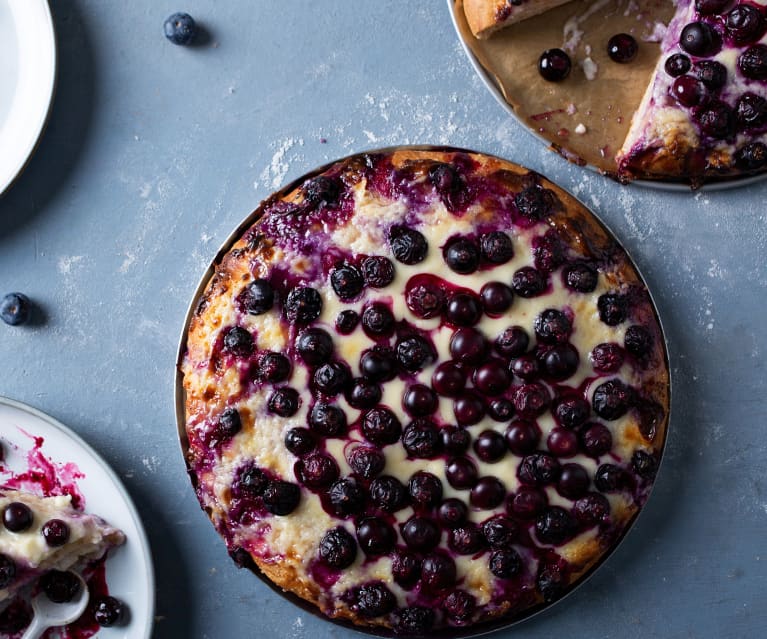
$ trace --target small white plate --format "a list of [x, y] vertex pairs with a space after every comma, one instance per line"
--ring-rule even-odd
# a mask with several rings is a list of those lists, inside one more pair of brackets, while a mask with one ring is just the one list
[[46, 123], [53, 97], [56, 75], [56, 49], [53, 22], [47, 0], [0, 0], [0, 196], [4, 193], [22, 171], [35, 149]]
[[[79, 491], [84, 498], [86, 512], [97, 514], [126, 534], [126, 544], [112, 551], [106, 563], [106, 576], [110, 594], [125, 602], [131, 614], [126, 625], [101, 629], [97, 636], [112, 639], [150, 639], [154, 618], [154, 575], [149, 546], [141, 521], [128, 494], [115, 473], [97, 453], [77, 435], [54, 419], [35, 409], [15, 401], [0, 397], [0, 436], [5, 452], [5, 460], [2, 465], [16, 473], [27, 471], [27, 453], [35, 447], [35, 438], [42, 438], [41, 453], [57, 465], [74, 464], [85, 477], [75, 480]], [[0, 485], [8, 474], [0, 471]]]

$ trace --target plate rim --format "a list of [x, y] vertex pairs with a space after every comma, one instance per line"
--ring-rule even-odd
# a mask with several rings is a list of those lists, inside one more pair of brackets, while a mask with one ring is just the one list
[[[25, 138], [25, 149], [19, 153], [7, 175], [0, 175], [0, 198], [7, 194], [24, 172], [34, 156], [39, 146], [50, 119], [58, 80], [58, 47], [55, 26], [50, 6], [49, 0], [36, 0], [38, 10], [42, 10], [45, 18], [44, 28], [41, 32], [45, 31], [51, 49], [49, 63], [45, 68], [48, 72], [40, 81], [38, 85], [45, 94], [46, 105], [39, 120], [28, 130], [28, 134]], [[32, 0], [23, 0], [23, 6], [27, 9], [35, 6], [31, 4]], [[19, 42], [17, 46], [21, 48], [24, 44]], [[6, 0], [10, 3], [16, 0]]]
[[145, 560], [146, 574], [146, 590], [152, 595], [148, 599], [147, 619], [145, 624], [143, 637], [149, 639], [153, 632], [156, 607], [156, 584], [154, 566], [151, 549], [146, 532], [133, 500], [118, 475], [99, 453], [77, 433], [52, 416], [26, 403], [0, 395], [0, 406], [5, 405], [30, 415], [46, 423], [70, 439], [89, 454], [107, 475], [120, 495], [138, 533], [138, 545]]
[[[692, 193], [718, 191], [744, 187], [763, 181], [767, 178], [767, 170], [759, 174], [747, 176], [742, 178], [734, 178], [705, 182], [699, 187], [695, 188], [688, 183], [642, 179], [637, 179], [625, 184], [611, 178], [590, 163], [579, 164], [572, 162], [563, 157], [569, 163], [586, 169], [591, 173], [610, 180], [621, 186], [627, 187], [634, 185], [646, 188], [655, 191], [664, 191], [678, 193]], [[447, 0], [448, 8], [454, 30], [462, 49], [475, 73], [502, 109], [508, 114], [529, 134], [545, 146], [546, 150], [561, 156], [556, 150], [552, 148], [552, 143], [526, 124], [519, 116], [503, 95], [496, 82], [491, 75], [482, 65], [463, 36], [456, 13], [457, 9], [457, 0]]]
[[[199, 300], [222, 257], [228, 252], [244, 231], [254, 223], [261, 212], [260, 208], [267, 199], [287, 194], [306, 180], [324, 171], [335, 164], [363, 154], [388, 153], [403, 150], [446, 152], [461, 152], [487, 156], [517, 165], [528, 170], [525, 166], [496, 154], [447, 145], [414, 144], [410, 145], [397, 145], [360, 150], [332, 160], [302, 174], [268, 195], [235, 228], [220, 245], [198, 282], [185, 315], [177, 349], [174, 376], [175, 415], [179, 446], [184, 465], [191, 480], [191, 469], [187, 460], [188, 444], [185, 427], [185, 393], [181, 368], [186, 346], [188, 329]], [[515, 626], [537, 616], [547, 614], [558, 604], [568, 598], [592, 578], [594, 574], [610, 560], [636, 526], [638, 520], [645, 511], [654, 491], [665, 459], [671, 424], [673, 399], [672, 378], [667, 337], [655, 299], [642, 272], [631, 254], [608, 225], [584, 202], [558, 183], [549, 180], [587, 210], [626, 254], [649, 296], [652, 308], [661, 333], [664, 361], [668, 375], [668, 403], [665, 427], [655, 479], [642, 506], [621, 533], [616, 543], [591, 566], [563, 596], [553, 602], [541, 604], [514, 619], [502, 618], [496, 621], [486, 621], [472, 628], [447, 628], [429, 633], [441, 639], [473, 639]], [[308, 613], [324, 621], [370, 636], [388, 637], [394, 639], [400, 635], [383, 628], [357, 626], [346, 620], [326, 616], [318, 608], [289, 591], [285, 591], [267, 577], [255, 565], [247, 567], [273, 591]]]

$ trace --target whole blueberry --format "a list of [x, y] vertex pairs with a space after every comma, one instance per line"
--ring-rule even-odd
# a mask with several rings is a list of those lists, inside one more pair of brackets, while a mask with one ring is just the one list
[[330, 276], [331, 286], [338, 297], [343, 301], [348, 301], [353, 299], [361, 293], [365, 284], [362, 273], [355, 266], [348, 264], [344, 264], [331, 271]]
[[258, 363], [258, 378], [271, 383], [278, 383], [286, 380], [290, 377], [291, 369], [291, 365], [290, 361], [285, 355], [276, 352], [268, 351], [260, 356]]
[[566, 396], [557, 403], [554, 409], [554, 415], [562, 426], [569, 429], [575, 429], [584, 424], [590, 415], [591, 407], [589, 403], [585, 398], [578, 396]]
[[317, 366], [327, 362], [331, 358], [334, 346], [332, 338], [328, 332], [320, 328], [312, 327], [306, 329], [300, 333], [296, 341], [296, 348], [298, 353], [305, 363], [311, 366]]
[[31, 527], [34, 518], [32, 510], [25, 504], [21, 502], [11, 502], [3, 509], [2, 518], [4, 527], [11, 532], [17, 533], [25, 531]]
[[623, 64], [630, 62], [635, 59], [638, 51], [638, 45], [636, 39], [629, 34], [623, 33], [619, 33], [610, 38], [607, 45], [607, 51], [610, 58], [614, 61]]
[[242, 468], [238, 473], [232, 487], [235, 494], [239, 496], [242, 495], [250, 497], [254, 497], [261, 496], [268, 485], [269, 479], [262, 469], [258, 468], [255, 464], [251, 462]]
[[429, 631], [433, 627], [435, 620], [435, 615], [433, 609], [423, 606], [413, 605], [401, 609], [395, 612], [393, 618], [393, 626], [396, 632], [403, 635], [419, 635]]
[[463, 590], [454, 590], [443, 600], [443, 608], [449, 618], [460, 624], [469, 621], [476, 608], [476, 598], [469, 593]]
[[441, 429], [441, 433], [444, 447], [447, 452], [453, 454], [463, 454], [468, 448], [471, 441], [471, 435], [466, 429], [456, 425], [451, 425]]
[[275, 299], [275, 293], [273, 288], [269, 281], [265, 279], [256, 279], [245, 288], [240, 295], [241, 302], [244, 310], [249, 314], [254, 315], [260, 315], [266, 313], [273, 307]]
[[497, 515], [485, 521], [482, 527], [482, 531], [489, 546], [494, 549], [509, 548], [519, 533], [519, 529], [516, 523], [512, 520], [502, 515]]
[[666, 73], [672, 77], [678, 77], [687, 73], [691, 67], [691, 62], [689, 57], [681, 53], [675, 53], [666, 59], [664, 66]]
[[741, 4], [733, 8], [727, 15], [725, 23], [727, 32], [737, 45], [743, 45], [755, 42], [764, 34], [765, 28], [765, 21], [760, 9], [751, 5]]
[[328, 487], [339, 475], [339, 468], [333, 457], [316, 451], [305, 456], [295, 463], [294, 470], [295, 474], [301, 483], [310, 488], [318, 489]]
[[653, 479], [657, 471], [657, 460], [650, 454], [641, 450], [637, 450], [632, 456], [631, 462], [633, 470], [641, 477], [647, 479]]
[[333, 568], [342, 569], [349, 567], [355, 560], [357, 553], [357, 544], [355, 538], [344, 528], [339, 526], [326, 532], [320, 540], [319, 549], [319, 555], [323, 562]]
[[416, 504], [429, 507], [438, 505], [442, 501], [443, 490], [442, 483], [439, 478], [433, 474], [426, 471], [418, 471], [411, 476], [408, 485], [408, 491], [412, 501]]
[[324, 437], [337, 437], [342, 436], [346, 433], [347, 427], [347, 420], [345, 412], [338, 406], [324, 402], [316, 402], [312, 408], [308, 417], [308, 423], [312, 431]]
[[514, 202], [519, 214], [531, 221], [537, 221], [541, 219], [550, 212], [553, 201], [553, 194], [548, 190], [536, 184], [531, 184], [515, 195]]
[[538, 539], [545, 544], [559, 545], [570, 539], [574, 535], [577, 530], [577, 523], [571, 514], [566, 510], [558, 506], [554, 506], [547, 509], [536, 519], [535, 528]]
[[538, 62], [538, 69], [541, 76], [546, 80], [552, 82], [559, 82], [565, 79], [569, 75], [572, 64], [569, 55], [561, 49], [557, 48], [545, 50], [541, 55]]
[[521, 460], [517, 471], [517, 475], [522, 484], [538, 486], [556, 483], [559, 478], [561, 470], [559, 462], [550, 454], [541, 452], [537, 452], [526, 456]]
[[590, 526], [596, 524], [600, 523], [610, 516], [610, 504], [606, 497], [600, 493], [591, 492], [580, 498], [574, 503], [572, 511], [577, 520]]
[[189, 14], [179, 12], [173, 14], [166, 19], [164, 23], [164, 33], [166, 38], [174, 44], [183, 46], [191, 44], [194, 40], [198, 30], [195, 20]]
[[526, 455], [535, 451], [541, 438], [541, 429], [533, 422], [525, 420], [516, 420], [510, 424], [505, 433], [505, 439], [510, 451], [516, 455]]
[[396, 551], [392, 560], [392, 575], [396, 583], [406, 589], [410, 589], [416, 584], [420, 577], [421, 567], [421, 560], [416, 554], [406, 551]]
[[347, 391], [345, 396], [351, 407], [362, 410], [371, 408], [377, 405], [380, 401], [382, 397], [382, 390], [379, 385], [363, 378], [357, 378], [352, 381], [351, 388]]
[[448, 547], [455, 552], [462, 555], [474, 555], [485, 547], [486, 541], [480, 528], [475, 524], [471, 522], [467, 522], [450, 529], [448, 536]]
[[363, 488], [352, 478], [342, 478], [334, 482], [330, 487], [328, 491], [328, 500], [335, 515], [342, 518], [361, 513], [365, 504], [365, 493]]
[[404, 338], [396, 343], [396, 358], [402, 368], [409, 372], [413, 373], [422, 369], [430, 363], [436, 358], [436, 354], [432, 345], [426, 338], [419, 335], [415, 335]]
[[476, 243], [467, 238], [458, 238], [449, 242], [443, 250], [443, 257], [448, 267], [455, 272], [461, 274], [469, 274], [474, 272], [478, 268], [480, 259], [480, 251]]
[[321, 294], [315, 289], [310, 287], [300, 286], [293, 289], [289, 292], [285, 301], [284, 308], [285, 317], [289, 324], [300, 326], [309, 324], [320, 316], [323, 304]]
[[308, 179], [302, 186], [304, 193], [305, 200], [309, 203], [316, 206], [322, 204], [333, 207], [338, 204], [342, 189], [342, 185], [340, 179], [322, 175]]
[[509, 309], [513, 301], [514, 294], [512, 288], [501, 282], [488, 282], [480, 289], [480, 296], [484, 310], [490, 317], [496, 317], [501, 315]]
[[389, 589], [381, 582], [375, 582], [360, 586], [357, 592], [356, 597], [357, 608], [363, 616], [372, 618], [382, 616], [390, 613], [395, 609], [397, 602], [395, 597]]
[[483, 309], [483, 305], [474, 293], [459, 292], [451, 296], [448, 300], [445, 310], [445, 315], [448, 321], [457, 326], [474, 326], [481, 318]]
[[746, 144], [737, 150], [734, 155], [736, 166], [745, 171], [755, 171], [767, 165], [767, 145], [761, 142], [754, 142]]
[[719, 62], [711, 60], [700, 60], [695, 63], [695, 75], [706, 87], [713, 91], [717, 91], [723, 87], [727, 80], [727, 70], [725, 66]]
[[739, 131], [748, 130], [752, 128], [760, 128], [767, 124], [767, 99], [752, 92], [745, 92], [738, 100], [735, 107], [735, 115], [737, 124]]
[[628, 410], [634, 398], [634, 394], [633, 389], [617, 379], [612, 379], [600, 385], [594, 392], [592, 399], [592, 405], [595, 413], [607, 420], [615, 420], [623, 416]]
[[470, 504], [476, 508], [485, 510], [489, 510], [494, 508], [501, 504], [506, 496], [506, 490], [505, 486], [497, 477], [487, 476], [479, 479], [474, 487], [470, 490]]
[[360, 546], [367, 555], [381, 555], [388, 554], [394, 547], [397, 537], [396, 533], [392, 526], [381, 518], [373, 517], [365, 517], [357, 524], [357, 539]]
[[272, 392], [267, 402], [267, 406], [269, 411], [281, 417], [291, 417], [297, 413], [300, 403], [300, 397], [298, 393], [295, 389], [288, 387], [281, 387]]
[[227, 330], [224, 335], [223, 342], [224, 349], [236, 357], [248, 357], [252, 354], [254, 347], [254, 341], [250, 332], [239, 326], [234, 326]]
[[392, 335], [394, 330], [395, 318], [389, 306], [380, 302], [375, 302], [366, 306], [362, 313], [361, 322], [363, 329], [367, 335], [373, 339]]
[[536, 581], [536, 587], [546, 603], [552, 602], [559, 598], [563, 595], [568, 584], [568, 576], [566, 571], [561, 568], [558, 564], [550, 563], [544, 563], [540, 566]]
[[125, 616], [125, 604], [117, 598], [110, 596], [105, 596], [97, 599], [95, 605], [93, 612], [95, 621], [102, 627], [111, 627], [119, 624]]
[[620, 369], [624, 361], [625, 356], [622, 348], [617, 344], [613, 342], [597, 344], [588, 356], [595, 371], [602, 373], [608, 373], [615, 372]]
[[423, 234], [416, 230], [401, 226], [394, 226], [390, 229], [388, 238], [390, 247], [396, 260], [407, 265], [413, 265], [422, 262], [426, 257], [428, 250], [428, 244]]
[[720, 46], [720, 41], [719, 37], [711, 26], [704, 22], [695, 21], [687, 24], [681, 31], [679, 43], [681, 48], [688, 54], [700, 57], [707, 57], [714, 54]]
[[598, 467], [594, 477], [594, 484], [597, 489], [602, 492], [614, 492], [622, 489], [626, 487], [627, 479], [625, 471], [619, 466], [612, 464], [603, 464]]
[[433, 592], [447, 588], [454, 585], [457, 572], [454, 560], [446, 554], [440, 553], [435, 553], [427, 556], [423, 559], [421, 573], [421, 577], [422, 583], [426, 590]]
[[369, 490], [371, 500], [376, 507], [386, 512], [393, 513], [403, 508], [408, 502], [408, 489], [399, 480], [392, 476], [385, 475], [375, 478], [371, 483]]
[[600, 296], [597, 301], [597, 306], [600, 318], [602, 322], [610, 326], [615, 326], [623, 322], [628, 317], [628, 303], [625, 296], [619, 294], [607, 293]]
[[422, 552], [431, 550], [439, 544], [440, 538], [440, 528], [429, 518], [418, 516], [413, 516], [401, 526], [401, 531], [402, 537], [409, 548]]
[[269, 483], [263, 494], [263, 501], [266, 508], [270, 513], [281, 516], [288, 515], [296, 509], [300, 500], [300, 488], [295, 484], [280, 480], [276, 480]]
[[370, 442], [379, 446], [383, 446], [393, 444], [398, 441], [402, 432], [402, 428], [401, 423], [395, 414], [389, 409], [385, 407], [380, 406], [367, 411], [363, 416], [361, 424], [361, 429], [364, 436]]
[[529, 336], [525, 330], [519, 326], [510, 326], [503, 331], [495, 340], [493, 346], [494, 350], [504, 357], [516, 358], [522, 355], [526, 352], [529, 345]]
[[70, 536], [70, 529], [67, 523], [60, 519], [51, 519], [44, 524], [41, 530], [42, 535], [49, 547], [60, 547], [66, 544]]
[[445, 468], [445, 475], [448, 482], [453, 488], [460, 489], [472, 488], [476, 483], [478, 479], [478, 471], [476, 465], [470, 458], [461, 456], [452, 458], [447, 461]]
[[598, 282], [598, 271], [586, 262], [576, 262], [566, 266], [563, 270], [562, 275], [565, 286], [571, 290], [582, 293], [588, 293], [594, 291]]
[[351, 383], [352, 379], [351, 373], [349, 367], [344, 363], [337, 361], [332, 361], [324, 364], [315, 370], [313, 377], [313, 383], [315, 388], [326, 395], [330, 396], [339, 394], [347, 390]]
[[481, 255], [484, 260], [493, 264], [503, 264], [509, 261], [514, 255], [512, 240], [507, 234], [501, 231], [495, 231], [483, 234], [480, 238], [480, 249]]
[[297, 456], [303, 455], [313, 450], [316, 446], [316, 442], [315, 437], [309, 429], [301, 427], [297, 427], [289, 429], [285, 436], [284, 442], [288, 451]]
[[31, 316], [31, 304], [28, 298], [22, 293], [14, 292], [4, 296], [0, 303], [0, 319], [8, 325], [20, 325], [28, 322]]
[[556, 309], [546, 309], [537, 316], [534, 322], [534, 331], [539, 342], [549, 344], [563, 343], [566, 342], [572, 330], [572, 323], [565, 313]]
[[536, 297], [545, 291], [548, 286], [548, 282], [545, 275], [533, 267], [522, 267], [513, 274], [512, 283], [512, 287], [515, 293], [521, 297], [526, 298]]
[[385, 469], [386, 459], [383, 453], [377, 449], [362, 445], [353, 448], [347, 456], [347, 460], [353, 472], [365, 479], [372, 479], [381, 473]]
[[448, 528], [454, 527], [464, 522], [468, 515], [468, 507], [464, 502], [456, 498], [450, 498], [443, 501], [438, 510], [437, 516], [439, 521]]
[[408, 281], [405, 292], [405, 300], [408, 308], [416, 317], [427, 319], [439, 316], [445, 308], [447, 298], [442, 281], [429, 275], [418, 275], [413, 277]]
[[518, 553], [512, 548], [495, 549], [490, 555], [489, 560], [489, 568], [493, 575], [502, 579], [508, 579], [516, 576], [522, 571], [522, 561]]
[[389, 381], [396, 376], [397, 368], [397, 358], [394, 352], [390, 348], [377, 345], [370, 349], [363, 352], [359, 363], [360, 371], [364, 378], [374, 382], [382, 382]]
[[737, 62], [740, 72], [747, 78], [753, 80], [762, 80], [767, 79], [767, 45], [761, 44], [757, 44], [751, 46], [740, 55]]
[[360, 321], [359, 314], [355, 311], [351, 309], [345, 309], [338, 314], [335, 321], [335, 327], [339, 334], [344, 335], [351, 334], [355, 329]]
[[362, 274], [366, 284], [371, 287], [376, 289], [385, 288], [393, 282], [396, 274], [394, 262], [383, 256], [367, 256], [361, 263]]
[[74, 573], [55, 570], [51, 570], [43, 575], [40, 580], [40, 586], [50, 600], [55, 603], [63, 603], [71, 601], [77, 594], [81, 587], [81, 583]]

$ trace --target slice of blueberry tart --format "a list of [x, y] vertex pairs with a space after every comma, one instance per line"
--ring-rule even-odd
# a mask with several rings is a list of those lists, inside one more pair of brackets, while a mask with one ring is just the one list
[[251, 225], [217, 261], [214, 273], [193, 309], [180, 366], [184, 392], [187, 463], [200, 502], [238, 564], [260, 571], [275, 584], [316, 605], [327, 616], [416, 636], [434, 629], [520, 618], [563, 596], [619, 541], [648, 496], [662, 452], [668, 415], [669, 381], [663, 336], [647, 290], [625, 252], [581, 203], [539, 175], [497, 158], [452, 150], [405, 149], [351, 157], [262, 202]]

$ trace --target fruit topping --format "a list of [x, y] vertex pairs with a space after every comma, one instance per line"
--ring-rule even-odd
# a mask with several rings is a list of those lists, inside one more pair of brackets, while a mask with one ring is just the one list
[[319, 317], [322, 310], [322, 299], [320, 294], [315, 288], [300, 286], [292, 289], [288, 294], [284, 306], [285, 317], [289, 324], [298, 325], [307, 325]]
[[427, 419], [422, 418], [415, 420], [407, 425], [402, 432], [402, 445], [410, 458], [416, 458], [427, 459], [432, 458], [441, 452], [442, 444], [442, 440], [435, 424]]
[[756, 42], [764, 34], [766, 26], [764, 18], [761, 12], [757, 7], [746, 4], [740, 4], [735, 7], [727, 14], [725, 24], [727, 34], [731, 37], [734, 43], [738, 45], [743, 45]]
[[389, 244], [395, 259], [404, 264], [409, 265], [413, 265], [422, 262], [426, 257], [428, 250], [428, 245], [426, 239], [423, 234], [418, 231], [401, 226], [395, 226], [390, 229], [389, 236]]
[[389, 614], [396, 608], [396, 598], [388, 588], [380, 581], [360, 586], [356, 594], [356, 602], [358, 611], [365, 617], [377, 617]]
[[582, 397], [576, 396], [567, 396], [560, 400], [556, 405], [554, 409], [554, 415], [563, 427], [571, 429], [575, 429], [585, 423], [589, 416], [591, 408], [589, 402]]
[[482, 258], [487, 262], [494, 264], [503, 264], [509, 261], [515, 255], [511, 238], [505, 233], [501, 231], [494, 231], [481, 235], [480, 240], [480, 250]]
[[263, 502], [268, 511], [273, 514], [283, 516], [288, 515], [296, 509], [300, 500], [300, 488], [295, 484], [280, 480], [276, 480], [269, 483], [263, 494]]
[[413, 384], [407, 388], [403, 396], [403, 408], [413, 417], [418, 417], [427, 416], [433, 413], [437, 409], [438, 403], [438, 398], [434, 390], [422, 384]]
[[362, 292], [365, 283], [362, 273], [355, 266], [348, 264], [344, 264], [330, 271], [330, 283], [337, 296], [343, 301], [349, 301], [355, 298]]
[[432, 345], [427, 339], [419, 335], [414, 335], [397, 342], [396, 349], [396, 356], [399, 363], [406, 371], [414, 373], [422, 369], [429, 364], [436, 358], [436, 354]]
[[700, 60], [695, 63], [694, 68], [696, 77], [711, 91], [719, 91], [725, 84], [727, 80], [727, 70], [725, 66], [719, 62], [711, 60]]
[[489, 557], [489, 568], [492, 574], [499, 578], [504, 579], [513, 578], [522, 572], [522, 561], [518, 553], [512, 548], [501, 548], [493, 551]]
[[285, 436], [284, 442], [287, 449], [296, 456], [301, 456], [313, 450], [316, 446], [316, 441], [314, 436], [308, 429], [301, 427], [297, 427], [289, 429]]
[[480, 289], [480, 296], [484, 310], [490, 317], [498, 317], [508, 310], [512, 306], [514, 296], [513, 291], [509, 286], [500, 282], [488, 282]]
[[399, 480], [392, 476], [384, 475], [373, 480], [370, 485], [370, 497], [375, 506], [384, 511], [390, 513], [395, 512], [407, 505], [408, 499], [408, 493], [407, 489]]
[[625, 321], [628, 315], [628, 304], [626, 299], [623, 295], [610, 293], [606, 293], [599, 297], [597, 303], [598, 310], [601, 321], [610, 326], [615, 326]]
[[355, 560], [357, 553], [357, 545], [353, 536], [342, 526], [339, 526], [326, 532], [320, 540], [319, 549], [319, 555], [322, 561], [332, 568], [341, 569], [349, 567]]
[[80, 579], [73, 573], [55, 570], [51, 570], [43, 575], [40, 580], [40, 586], [43, 591], [50, 600], [55, 603], [63, 603], [72, 601], [79, 591], [82, 586]]
[[536, 297], [545, 291], [548, 286], [548, 282], [544, 274], [532, 267], [523, 267], [515, 272], [512, 279], [512, 287], [515, 293], [521, 297], [526, 298]]
[[93, 611], [94, 618], [100, 627], [111, 627], [120, 624], [124, 619], [126, 615], [125, 606], [123, 602], [116, 598], [111, 596], [106, 596], [96, 599]]
[[486, 542], [480, 528], [475, 523], [467, 522], [456, 527], [450, 530], [448, 536], [448, 547], [459, 555], [471, 555], [475, 554], [484, 548]]
[[45, 540], [47, 545], [51, 547], [60, 547], [66, 544], [70, 536], [70, 529], [67, 523], [60, 519], [51, 519], [44, 524], [41, 530], [42, 535]]
[[712, 101], [703, 106], [696, 108], [693, 113], [703, 134], [715, 139], [724, 139], [729, 137], [734, 131], [734, 115], [732, 110], [726, 103], [719, 101]]
[[604, 425], [600, 423], [594, 422], [583, 427], [580, 436], [581, 444], [584, 451], [588, 456], [597, 458], [610, 452], [613, 443], [611, 431]]
[[367, 335], [373, 339], [383, 337], [388, 337], [392, 335], [394, 331], [395, 320], [391, 310], [386, 304], [379, 302], [373, 302], [364, 309], [362, 315], [361, 322], [363, 329]]
[[397, 368], [397, 359], [393, 351], [386, 347], [375, 346], [372, 349], [364, 351], [361, 356], [359, 365], [362, 375], [368, 380], [376, 382], [384, 382], [393, 379], [396, 374]]
[[357, 526], [357, 539], [361, 548], [365, 554], [375, 556], [388, 554], [393, 549], [397, 536], [395, 531], [390, 524], [378, 517], [366, 517], [361, 520]]
[[687, 24], [681, 31], [679, 45], [688, 54], [700, 57], [707, 57], [716, 53], [721, 45], [719, 36], [716, 32], [708, 23], [698, 21]]
[[270, 383], [277, 383], [285, 381], [290, 377], [291, 369], [291, 364], [289, 359], [280, 353], [269, 351], [260, 356], [258, 363], [258, 378]]
[[470, 504], [476, 508], [484, 510], [490, 510], [500, 505], [506, 497], [506, 489], [504, 484], [498, 478], [491, 476], [487, 476], [479, 479], [474, 487], [470, 490]]
[[440, 523], [449, 528], [455, 527], [465, 521], [468, 515], [468, 508], [464, 502], [456, 498], [448, 498], [439, 507], [437, 515]]
[[361, 513], [365, 504], [365, 493], [362, 487], [352, 478], [343, 478], [333, 482], [328, 491], [328, 498], [333, 514], [342, 518]]
[[414, 315], [423, 319], [427, 319], [440, 316], [445, 307], [447, 299], [441, 280], [428, 274], [420, 274], [409, 279], [405, 291], [405, 301], [407, 306]]
[[460, 624], [469, 621], [476, 608], [476, 598], [469, 593], [463, 590], [455, 590], [447, 596], [443, 602], [443, 608], [448, 617], [455, 622]]
[[610, 373], [618, 371], [622, 365], [624, 360], [624, 354], [623, 349], [617, 344], [612, 342], [599, 344], [594, 347], [589, 356], [592, 365], [595, 371], [602, 373]]
[[348, 389], [352, 380], [350, 369], [346, 364], [338, 361], [331, 361], [324, 364], [315, 370], [313, 377], [313, 383], [315, 388], [326, 395], [331, 396], [342, 393]]
[[456, 489], [466, 489], [471, 488], [477, 483], [478, 477], [477, 467], [471, 459], [467, 457], [454, 457], [447, 461], [445, 468], [446, 479], [451, 486]]
[[541, 452], [537, 452], [526, 456], [522, 459], [518, 467], [517, 476], [523, 484], [536, 486], [554, 484], [558, 480], [561, 470], [559, 462], [550, 454]]
[[23, 532], [31, 527], [34, 517], [31, 509], [25, 504], [21, 502], [10, 502], [4, 509], [2, 513], [2, 519], [4, 527], [9, 531], [15, 533]]
[[235, 326], [228, 329], [224, 335], [223, 342], [224, 350], [237, 357], [247, 358], [252, 354], [254, 346], [254, 341], [252, 335], [245, 329], [239, 326]]
[[448, 267], [455, 272], [461, 274], [469, 274], [474, 272], [478, 268], [480, 259], [480, 250], [476, 243], [467, 238], [457, 238], [448, 242], [443, 251], [443, 257]]
[[422, 584], [427, 591], [434, 592], [454, 585], [457, 572], [455, 563], [453, 559], [444, 553], [434, 553], [427, 556], [423, 559], [421, 571], [421, 578]]
[[14, 580], [16, 576], [16, 564], [11, 558], [3, 554], [0, 554], [0, 589], [3, 589], [10, 585]]
[[505, 329], [495, 340], [493, 347], [500, 355], [511, 358], [517, 358], [526, 352], [529, 345], [529, 337], [526, 331], [520, 326], [512, 326]]
[[540, 429], [535, 423], [524, 420], [516, 420], [510, 424], [505, 433], [505, 440], [510, 451], [516, 455], [526, 455], [535, 451], [541, 438], [541, 433]]
[[681, 53], [675, 53], [668, 57], [665, 62], [664, 67], [666, 73], [672, 77], [678, 77], [687, 73], [691, 67], [691, 62], [689, 57]]
[[577, 523], [570, 513], [561, 507], [554, 506], [548, 508], [536, 519], [535, 528], [537, 537], [542, 543], [547, 544], [559, 545], [570, 539], [575, 533], [577, 529]]
[[269, 411], [281, 417], [291, 417], [297, 413], [300, 403], [300, 397], [298, 393], [295, 389], [288, 387], [282, 387], [273, 391], [269, 397], [267, 404]]
[[761, 44], [756, 44], [745, 50], [738, 58], [737, 65], [742, 74], [747, 78], [753, 80], [763, 80], [767, 79], [767, 45]]
[[587, 494], [576, 501], [573, 506], [572, 512], [577, 520], [588, 525], [594, 525], [602, 522], [609, 516], [610, 510], [609, 502], [605, 496], [600, 493], [596, 493], [592, 492]]
[[391, 284], [395, 277], [395, 267], [393, 262], [384, 256], [368, 256], [362, 260], [361, 265], [362, 274], [365, 282], [368, 286], [378, 289], [384, 288]]
[[370, 442], [379, 446], [383, 446], [394, 443], [398, 441], [402, 432], [402, 427], [400, 422], [396, 415], [389, 409], [383, 406], [379, 406], [366, 412], [363, 416], [361, 423], [361, 429], [364, 436]]
[[347, 460], [353, 472], [365, 479], [371, 479], [383, 472], [386, 463], [386, 459], [383, 453], [377, 449], [367, 446], [361, 445], [352, 449], [348, 455]]
[[408, 483], [408, 492], [413, 503], [427, 507], [437, 506], [441, 502], [443, 493], [442, 481], [435, 475], [426, 471], [417, 471], [410, 479]]
[[485, 430], [477, 436], [474, 441], [473, 448], [478, 457], [483, 461], [489, 463], [495, 463], [505, 456], [507, 449], [505, 439], [499, 432], [492, 430]]
[[483, 310], [483, 305], [474, 293], [458, 292], [453, 295], [449, 298], [445, 312], [446, 319], [452, 324], [456, 326], [472, 326], [479, 322], [481, 318]]
[[339, 469], [337, 464], [333, 458], [326, 454], [318, 452], [313, 452], [298, 460], [293, 468], [296, 476], [301, 483], [310, 488], [323, 488], [327, 487], [337, 479], [339, 475]]
[[590, 265], [584, 262], [576, 262], [567, 266], [563, 270], [563, 280], [566, 287], [574, 291], [582, 293], [594, 292], [598, 282], [598, 272]]
[[456, 360], [464, 364], [471, 365], [476, 365], [481, 363], [485, 358], [489, 349], [488, 343], [484, 335], [479, 330], [468, 327], [461, 327], [454, 332], [450, 340], [449, 347], [451, 356]]
[[409, 548], [422, 552], [431, 550], [439, 544], [440, 538], [440, 528], [430, 519], [425, 517], [415, 516], [409, 519], [401, 527], [401, 531], [402, 537]]
[[355, 310], [347, 309], [340, 312], [336, 318], [335, 323], [336, 330], [342, 335], [347, 335], [352, 333], [358, 325], [360, 319], [358, 314]]
[[627, 411], [634, 398], [633, 390], [617, 379], [607, 381], [598, 387], [593, 394], [592, 405], [595, 413], [601, 417], [608, 420], [615, 420], [623, 416]]

